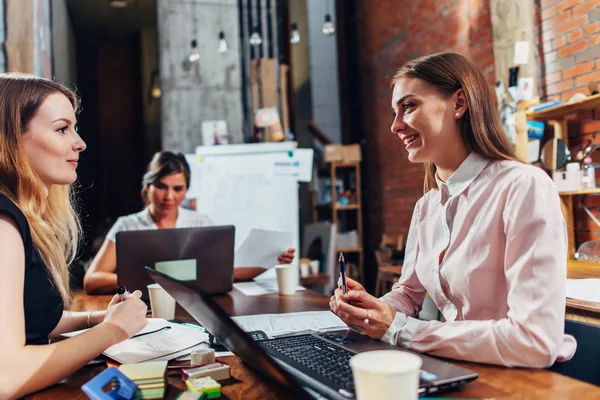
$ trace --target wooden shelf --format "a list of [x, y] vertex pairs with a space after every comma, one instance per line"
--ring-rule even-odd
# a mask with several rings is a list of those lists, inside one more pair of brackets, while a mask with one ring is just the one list
[[567, 116], [567, 115], [582, 111], [600, 108], [600, 94], [596, 95], [590, 96], [586, 98], [575, 102], [562, 104], [537, 111], [527, 111], [526, 114], [527, 118], [531, 120], [544, 121], [561, 119]]
[[562, 196], [584, 195], [591, 194], [600, 194], [600, 188], [595, 188], [597, 189], [592, 189], [575, 191], [563, 192], [559, 192], [559, 195]]
[[335, 208], [337, 210], [358, 210], [362, 207], [358, 204], [351, 204], [349, 205], [336, 205]]
[[362, 248], [338, 248], [337, 247], [336, 252], [355, 253], [362, 253]]

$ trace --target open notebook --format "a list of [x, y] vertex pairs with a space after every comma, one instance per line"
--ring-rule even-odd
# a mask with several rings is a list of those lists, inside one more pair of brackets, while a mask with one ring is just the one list
[[[132, 337], [107, 349], [103, 354], [108, 357], [122, 364], [129, 364], [147, 361], [170, 360], [181, 356], [192, 350], [192, 348], [208, 339], [208, 335], [203, 330], [182, 324], [171, 323], [164, 319], [159, 319], [149, 318], [147, 326], [137, 334]], [[64, 334], [61, 336], [71, 337], [86, 331], [87, 329]]]

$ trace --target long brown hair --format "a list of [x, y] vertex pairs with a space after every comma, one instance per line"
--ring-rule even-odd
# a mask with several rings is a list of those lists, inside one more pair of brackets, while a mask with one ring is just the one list
[[[408, 77], [422, 80], [448, 96], [453, 95], [458, 89], [463, 89], [467, 100], [468, 108], [461, 120], [461, 137], [470, 151], [492, 160], [509, 160], [520, 161], [515, 157], [513, 147], [503, 130], [490, 88], [482, 72], [467, 58], [457, 53], [445, 52], [427, 56], [410, 61], [399, 68], [392, 80], [392, 85], [401, 79]], [[436, 167], [432, 162], [425, 162], [425, 172], [424, 189], [425, 193], [431, 189], [437, 189], [437, 184], [435, 179]]]
[[28, 125], [43, 102], [50, 94], [61, 93], [66, 96], [76, 111], [78, 107], [77, 98], [73, 92], [61, 85], [50, 80], [26, 74], [14, 73], [0, 74], [0, 193], [5, 195], [18, 206], [27, 219], [34, 244], [45, 264], [55, 285], [62, 297], [66, 308], [70, 303], [70, 297], [68, 265], [72, 262], [77, 252], [80, 234], [80, 225], [74, 207], [75, 202], [71, 185], [53, 185], [47, 193], [39, 177], [30, 164], [23, 146], [23, 134], [29, 129]]

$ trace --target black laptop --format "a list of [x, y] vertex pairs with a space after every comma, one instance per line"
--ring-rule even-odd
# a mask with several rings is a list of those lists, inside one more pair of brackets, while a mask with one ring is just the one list
[[148, 301], [147, 285], [155, 282], [143, 271], [146, 265], [186, 281], [193, 287], [199, 288], [211, 294], [221, 294], [232, 290], [234, 266], [234, 248], [235, 230], [234, 226], [212, 226], [203, 227], [123, 231], [116, 234], [117, 281], [119, 286], [125, 286], [131, 293], [135, 290], [142, 290], [142, 300]]
[[[364, 351], [399, 348], [347, 330], [322, 333], [314, 332], [255, 341], [241, 329], [211, 297], [207, 292], [146, 267], [149, 276], [159, 284], [195, 319], [210, 332], [225, 346], [239, 357], [252, 368], [284, 389], [292, 398], [307, 399], [327, 399], [346, 400], [355, 398], [352, 374], [348, 361], [355, 354]], [[416, 353], [423, 361], [419, 394], [430, 394], [456, 388], [477, 378], [477, 373], [429, 356]]]

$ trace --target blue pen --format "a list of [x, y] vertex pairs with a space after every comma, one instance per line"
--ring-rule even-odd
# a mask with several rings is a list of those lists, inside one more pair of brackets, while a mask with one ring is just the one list
[[343, 255], [344, 254], [340, 252], [339, 257], [339, 261], [340, 275], [342, 283], [342, 291], [344, 296], [346, 296], [347, 292], [346, 277], [346, 267], [345, 260]]

